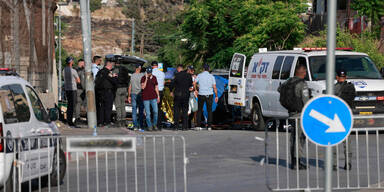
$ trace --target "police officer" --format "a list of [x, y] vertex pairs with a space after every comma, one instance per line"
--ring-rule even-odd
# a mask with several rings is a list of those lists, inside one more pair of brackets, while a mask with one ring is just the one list
[[[347, 72], [343, 69], [341, 69], [337, 71], [337, 73], [336, 78], [337, 82], [335, 85], [335, 95], [341, 98], [352, 108], [354, 107], [354, 103], [353, 102], [356, 95], [356, 91], [354, 85], [346, 80], [347, 78]], [[351, 170], [352, 166], [351, 163], [352, 153], [350, 147], [351, 140], [347, 138], [343, 143], [345, 162], [344, 170]], [[333, 170], [337, 170], [337, 163], [338, 159], [336, 159], [336, 148], [334, 148], [333, 151]], [[347, 148], [347, 144], [348, 146], [348, 151]]]
[[111, 116], [114, 98], [116, 87], [118, 83], [117, 74], [113, 73], [112, 70], [115, 64], [116, 60], [114, 55], [106, 55], [105, 60], [105, 65], [103, 69], [102, 69], [97, 73], [95, 82], [97, 91], [99, 93], [98, 97], [101, 97], [101, 110], [98, 117], [98, 123], [102, 126], [110, 126], [111, 124]]
[[194, 90], [192, 88], [193, 83], [191, 74], [187, 73], [187, 71], [183, 71], [181, 68], [181, 71], [175, 74], [175, 78], [173, 79], [172, 84], [171, 90], [173, 90], [172, 94], [174, 98], [174, 115], [175, 129], [176, 131], [179, 127], [179, 122], [180, 116], [182, 119], [182, 130], [187, 130], [188, 128], [188, 112], [190, 92], [190, 91]]
[[[297, 164], [299, 169], [307, 169], [306, 165], [301, 161], [302, 157], [304, 157], [304, 153], [303, 150], [305, 142], [305, 136], [301, 128], [299, 119], [302, 108], [307, 102], [310, 98], [310, 94], [309, 89], [307, 84], [304, 80], [307, 74], [307, 68], [305, 63], [298, 63], [295, 70], [295, 76], [287, 80], [279, 89], [280, 94], [285, 91], [281, 89], [292, 89], [292, 96], [296, 102], [289, 104], [291, 105], [295, 105], [295, 107], [289, 107], [288, 112], [289, 110], [289, 116], [295, 119], [290, 119], [289, 122], [292, 127], [290, 138], [290, 143], [291, 165], [291, 169], [295, 169]], [[297, 152], [298, 150], [298, 156], [296, 156], [296, 142], [298, 147]], [[296, 135], [298, 136], [298, 141], [296, 141]], [[287, 84], [293, 85], [289, 87]], [[298, 162], [295, 160], [299, 160]], [[280, 100], [281, 103], [281, 97]]]
[[77, 125], [80, 121], [81, 109], [83, 106], [84, 108], [86, 107], [85, 90], [85, 68], [85, 64], [83, 59], [79, 59], [78, 64], [78, 68], [77, 66], [76, 70], [80, 79], [80, 83], [78, 84], [77, 85], [77, 103], [75, 109], [75, 122]]
[[126, 126], [126, 113], [125, 106], [126, 106], [125, 102], [127, 99], [128, 94], [129, 76], [128, 71], [125, 67], [120, 64], [122, 60], [121, 57], [117, 57], [117, 61], [115, 66], [113, 70], [113, 73], [118, 74], [117, 78], [118, 80], [115, 99], [114, 101], [116, 109], [117, 117], [117, 126]]

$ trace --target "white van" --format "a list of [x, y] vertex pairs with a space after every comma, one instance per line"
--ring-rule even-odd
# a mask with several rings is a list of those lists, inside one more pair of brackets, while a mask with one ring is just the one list
[[[277, 90], [280, 85], [290, 77], [293, 77], [296, 65], [304, 62], [307, 66], [307, 73], [306, 80], [311, 91], [311, 96], [316, 96], [325, 93], [326, 85], [326, 50], [320, 49], [307, 48], [307, 49], [284, 51], [270, 51], [260, 52], [253, 55], [246, 70], [246, 56], [238, 53], [234, 54], [231, 64], [229, 79], [229, 89], [228, 100], [229, 104], [243, 107], [243, 115], [251, 117], [254, 128], [258, 130], [263, 130], [265, 125], [265, 120], [269, 118], [282, 119], [289, 117], [286, 109], [282, 107], [279, 101], [280, 94]], [[384, 81], [380, 73], [372, 61], [367, 54], [363, 53], [347, 51], [336, 51], [336, 70], [343, 68], [347, 71], [347, 80], [354, 83], [357, 93], [353, 110], [354, 114], [367, 115], [384, 113]]]
[[[65, 173], [66, 167], [65, 155], [61, 147], [61, 142], [58, 137], [60, 133], [56, 125], [53, 121], [57, 120], [58, 112], [56, 109], [50, 109], [48, 114], [38, 95], [31, 85], [20, 77], [14, 76], [0, 76], [0, 188], [6, 188], [6, 191], [13, 191], [14, 188], [13, 183], [20, 183], [41, 177], [44, 179], [50, 174], [52, 186], [63, 179]], [[60, 173], [58, 174], [57, 167], [60, 167]], [[56, 137], [54, 138], [46, 138], [48, 137]]]

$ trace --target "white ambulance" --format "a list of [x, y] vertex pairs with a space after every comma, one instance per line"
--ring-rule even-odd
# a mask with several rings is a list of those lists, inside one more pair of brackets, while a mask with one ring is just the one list
[[65, 173], [66, 167], [65, 155], [61, 147], [61, 143], [58, 137], [60, 133], [54, 121], [57, 120], [58, 112], [56, 109], [51, 109], [47, 112], [38, 95], [34, 89], [28, 82], [17, 76], [0, 76], [0, 188], [4, 188], [8, 191], [17, 190], [16, 184], [32, 180], [38, 178], [42, 178], [42, 184], [47, 181], [49, 174], [51, 183], [54, 186], [63, 179]]
[[[282, 107], [279, 101], [280, 94], [277, 90], [280, 85], [289, 78], [294, 76], [295, 67], [300, 63], [307, 65], [307, 73], [306, 80], [311, 91], [312, 96], [316, 96], [325, 93], [326, 85], [326, 48], [305, 48], [296, 50], [282, 51], [267, 51], [263, 49], [252, 56], [246, 68], [246, 56], [238, 53], [234, 54], [230, 68], [228, 102], [230, 105], [241, 106], [243, 109], [243, 116], [247, 116], [251, 118], [253, 125], [256, 130], [264, 130], [265, 123], [266, 119], [283, 119], [288, 117], [288, 113], [286, 109]], [[368, 115], [384, 113], [384, 81], [381, 74], [367, 54], [363, 53], [349, 51], [349, 48], [341, 48], [336, 50], [336, 70], [344, 68], [347, 72], [347, 80], [354, 83], [357, 93], [353, 110], [354, 114]]]

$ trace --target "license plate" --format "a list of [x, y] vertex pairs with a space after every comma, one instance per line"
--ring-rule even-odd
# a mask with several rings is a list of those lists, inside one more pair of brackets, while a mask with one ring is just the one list
[[372, 115], [374, 113], [372, 112], [361, 112], [358, 114], [363, 115]]

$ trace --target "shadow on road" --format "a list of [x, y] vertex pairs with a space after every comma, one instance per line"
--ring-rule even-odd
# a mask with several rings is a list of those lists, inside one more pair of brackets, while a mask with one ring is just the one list
[[[277, 164], [277, 159], [272, 157], [269, 157], [268, 162], [265, 160], [265, 156], [263, 155], [259, 155], [261, 156], [250, 157], [252, 160], [261, 163], [262, 161], [266, 163], [266, 164], [273, 165], [278, 165], [282, 167], [289, 168], [290, 162], [286, 162], [288, 161], [285, 159], [278, 159], [278, 163]], [[314, 167], [318, 166], [318, 167], [323, 169], [325, 168], [325, 164], [323, 160], [318, 160], [316, 164], [316, 159], [308, 159], [309, 166], [314, 166]], [[300, 159], [303, 160], [301, 161], [306, 163], [306, 160], [304, 159]]]

